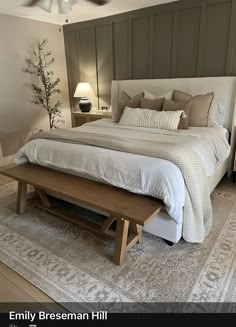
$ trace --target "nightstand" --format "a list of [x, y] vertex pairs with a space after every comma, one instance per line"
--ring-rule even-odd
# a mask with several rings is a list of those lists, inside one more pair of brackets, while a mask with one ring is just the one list
[[87, 113], [85, 112], [75, 112], [72, 114], [74, 119], [73, 120], [74, 122], [73, 127], [77, 127], [89, 122], [90, 122], [105, 118], [111, 118], [112, 116], [111, 112], [109, 111], [97, 111], [91, 110], [91, 111]]
[[236, 180], [236, 155], [235, 153], [234, 166], [232, 176], [232, 180], [235, 184]]
[[[231, 138], [230, 136], [230, 142], [233, 159], [232, 157], [233, 164], [232, 175], [231, 177], [234, 184], [236, 181], [236, 137], [235, 139], [236, 135], [236, 124], [234, 124], [234, 126], [232, 128], [232, 133], [230, 134]], [[236, 118], [236, 117], [234, 117], [234, 122]]]

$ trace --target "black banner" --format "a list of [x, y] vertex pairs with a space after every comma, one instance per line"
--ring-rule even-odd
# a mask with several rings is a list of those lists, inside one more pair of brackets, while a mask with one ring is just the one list
[[99, 326], [110, 325], [115, 322], [126, 323], [132, 323], [136, 322], [141, 323], [152, 322], [165, 324], [170, 323], [177, 325], [184, 322], [189, 323], [203, 323], [207, 321], [217, 323], [221, 321], [225, 324], [233, 322], [235, 325], [236, 319], [236, 303], [55, 303], [0, 303], [0, 327], [45, 327], [76, 326], [81, 325], [89, 326], [94, 325]]

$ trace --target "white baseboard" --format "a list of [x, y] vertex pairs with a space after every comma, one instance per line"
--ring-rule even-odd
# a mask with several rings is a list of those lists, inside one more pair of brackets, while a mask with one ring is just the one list
[[0, 167], [1, 167], [12, 164], [13, 162], [14, 164], [14, 161], [15, 155], [7, 156], [8, 157], [3, 157], [2, 149], [1, 144], [0, 142]]
[[4, 157], [1, 158], [0, 156], [0, 167], [1, 167], [12, 164], [13, 162], [14, 164], [14, 160], [15, 156], [13, 155], [14, 156], [9, 156], [4, 158]]

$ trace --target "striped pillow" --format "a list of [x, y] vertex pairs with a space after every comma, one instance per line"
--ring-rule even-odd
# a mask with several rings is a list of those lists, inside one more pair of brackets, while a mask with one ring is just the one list
[[137, 109], [126, 107], [121, 117], [119, 124], [126, 126], [133, 126], [151, 128], [156, 128], [170, 130], [177, 130], [178, 126], [181, 116], [184, 112], [183, 110], [171, 111], [165, 111], [145, 110], [138, 108]]

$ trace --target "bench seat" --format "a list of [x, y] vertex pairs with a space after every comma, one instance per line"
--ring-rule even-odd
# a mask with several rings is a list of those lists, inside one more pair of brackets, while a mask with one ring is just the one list
[[[141, 241], [141, 237], [142, 227], [160, 211], [163, 207], [162, 201], [147, 196], [135, 194], [119, 188], [90, 180], [77, 176], [52, 169], [29, 163], [28, 163], [8, 169], [1, 172], [2, 174], [18, 181], [18, 186], [17, 205], [16, 212], [21, 215], [26, 211], [27, 197], [27, 185], [33, 186], [40, 202], [37, 206], [49, 212], [93, 231], [105, 237], [111, 238], [115, 240], [115, 247], [113, 257], [113, 262], [118, 265], [122, 263], [125, 257], [127, 250], [136, 243]], [[89, 206], [92, 208], [101, 210], [109, 216], [101, 226], [84, 220], [78, 217], [72, 217], [62, 210], [57, 208], [53, 208], [47, 196], [47, 192], [57, 197], [62, 197], [68, 201], [77, 201], [84, 205]], [[110, 227], [116, 219], [116, 232], [112, 231]]]

